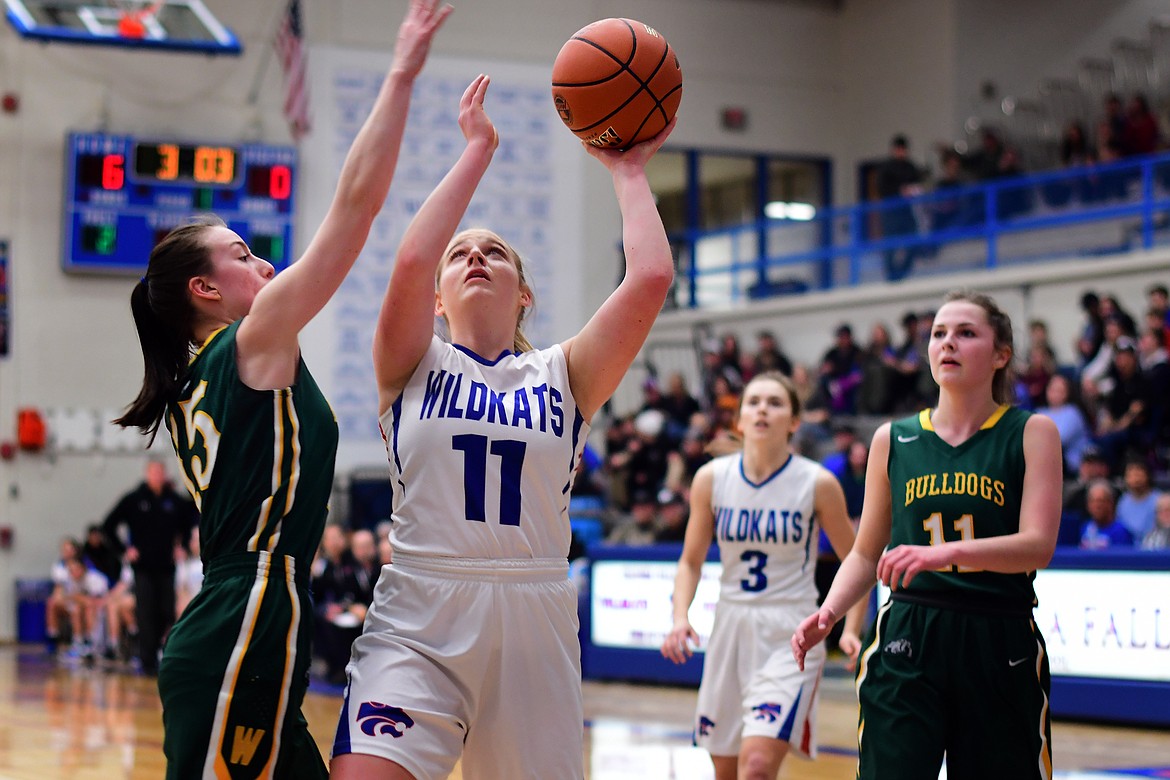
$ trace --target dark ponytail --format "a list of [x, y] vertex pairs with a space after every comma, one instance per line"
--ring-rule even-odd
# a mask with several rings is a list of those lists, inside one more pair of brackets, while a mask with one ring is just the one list
[[144, 358], [144, 378], [138, 395], [114, 423], [123, 427], [136, 427], [153, 441], [166, 410], [167, 403], [176, 398], [192, 352], [193, 330], [195, 311], [187, 290], [190, 278], [211, 272], [211, 259], [203, 234], [211, 227], [225, 225], [218, 217], [209, 216], [176, 228], [160, 241], [151, 253], [146, 275], [135, 285], [131, 295], [131, 308]]

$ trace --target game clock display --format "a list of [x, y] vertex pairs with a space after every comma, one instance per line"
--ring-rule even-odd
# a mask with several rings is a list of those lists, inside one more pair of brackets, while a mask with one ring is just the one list
[[122, 135], [84, 133], [70, 135], [67, 144], [63, 266], [67, 272], [144, 273], [151, 249], [168, 231], [201, 213], [215, 213], [248, 243], [253, 252], [281, 270], [291, 261], [297, 150], [293, 147], [252, 144], [239, 145], [148, 140]]

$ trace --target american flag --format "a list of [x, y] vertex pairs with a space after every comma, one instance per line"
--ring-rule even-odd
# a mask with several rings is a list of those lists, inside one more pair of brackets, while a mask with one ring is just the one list
[[300, 0], [290, 0], [275, 36], [275, 48], [281, 60], [286, 90], [283, 111], [290, 124], [290, 129], [294, 139], [298, 140], [310, 130], [308, 85], [306, 78], [306, 56], [303, 44], [303, 26]]

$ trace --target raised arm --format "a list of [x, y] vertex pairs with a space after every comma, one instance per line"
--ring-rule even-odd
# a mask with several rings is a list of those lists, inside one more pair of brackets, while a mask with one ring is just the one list
[[623, 152], [584, 145], [587, 151], [602, 162], [611, 173], [623, 224], [623, 240], [626, 268], [623, 280], [579, 333], [562, 344], [569, 370], [570, 384], [576, 403], [587, 420], [609, 399], [641, 348], [662, 306], [673, 279], [673, 261], [668, 240], [645, 174], [645, 165], [664, 143], [676, 123], [674, 119], [660, 134]]
[[684, 663], [693, 653], [693, 648], [699, 644], [699, 637], [689, 621], [688, 613], [701, 579], [701, 569], [706, 557], [712, 539], [714, 524], [711, 500], [713, 477], [711, 466], [707, 464], [700, 468], [692, 482], [689, 517], [685, 534], [683, 549], [678, 565], [672, 599], [672, 629], [665, 639], [661, 649], [662, 655], [677, 664]]
[[468, 144], [452, 168], [427, 198], [405, 231], [399, 247], [390, 281], [384, 296], [374, 336], [373, 357], [379, 396], [379, 414], [383, 413], [399, 395], [430, 343], [434, 326], [436, 272], [447, 244], [455, 232], [498, 145], [498, 135], [482, 104], [491, 79], [482, 73], [472, 81], [461, 98], [458, 122]]
[[406, 16], [399, 29], [393, 61], [370, 113], [355, 138], [341, 170], [334, 198], [322, 223], [301, 258], [267, 285], [257, 296], [237, 336], [242, 359], [249, 360], [255, 355], [297, 357], [297, 334], [329, 301], [358, 257], [366, 241], [371, 226], [385, 200], [395, 168], [405, 124], [414, 80], [424, 65], [434, 34], [453, 8], [439, 5], [439, 0], [412, 0]]

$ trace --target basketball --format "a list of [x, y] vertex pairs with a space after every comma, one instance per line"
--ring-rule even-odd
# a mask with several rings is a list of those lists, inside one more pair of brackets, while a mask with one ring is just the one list
[[575, 135], [594, 146], [622, 150], [657, 135], [674, 117], [682, 97], [682, 72], [675, 52], [662, 35], [646, 24], [625, 18], [608, 18], [593, 23], [581, 29], [566, 42], [555, 59], [552, 71], [552, 93], [556, 109], [563, 122]]

